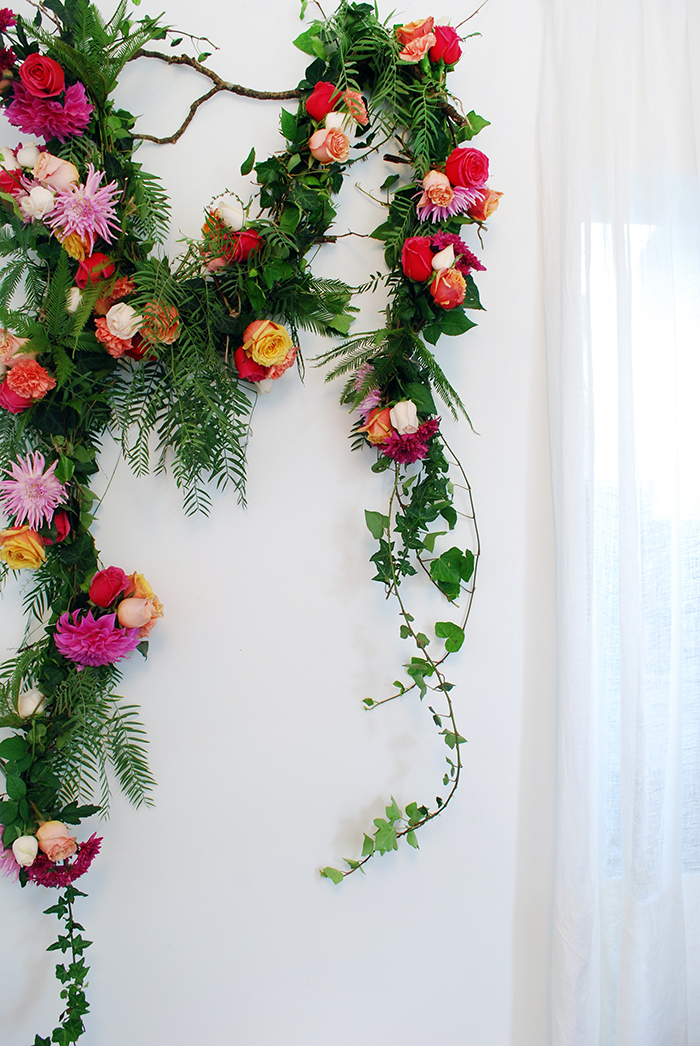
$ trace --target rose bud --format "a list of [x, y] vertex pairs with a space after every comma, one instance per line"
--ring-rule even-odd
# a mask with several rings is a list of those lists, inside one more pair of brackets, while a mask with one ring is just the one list
[[361, 427], [356, 431], [366, 433], [368, 439], [371, 444], [376, 445], [382, 444], [388, 441], [393, 431], [390, 418], [390, 408], [386, 407], [384, 408], [377, 408], [369, 413], [365, 426]]
[[120, 593], [125, 591], [130, 584], [130, 580], [122, 569], [114, 566], [97, 572], [93, 577], [88, 594], [91, 601], [98, 606], [105, 608], [111, 605]]
[[39, 843], [35, 836], [30, 835], [20, 837], [13, 842], [12, 849], [15, 859], [21, 867], [28, 867], [33, 864], [37, 856]]
[[66, 308], [68, 313], [72, 315], [76, 312], [82, 299], [82, 292], [78, 286], [72, 288], [68, 291]]
[[80, 180], [79, 170], [71, 162], [58, 158], [47, 152], [39, 154], [33, 168], [33, 174], [36, 179], [56, 189], [65, 189], [73, 184], [77, 184]]
[[429, 57], [432, 62], [436, 62], [442, 59], [446, 65], [453, 65], [460, 59], [462, 52], [459, 36], [455, 29], [450, 26], [439, 25], [434, 28], [434, 32], [436, 39], [435, 45], [430, 49]]
[[115, 267], [108, 256], [99, 252], [95, 252], [79, 263], [78, 271], [75, 278], [76, 283], [80, 289], [85, 289], [89, 283], [93, 283], [110, 278], [115, 273]]
[[466, 283], [464, 277], [457, 269], [449, 268], [440, 271], [430, 287], [430, 292], [436, 303], [445, 309], [453, 309], [464, 301], [466, 294]]
[[38, 145], [34, 143], [21, 144], [17, 152], [16, 157], [18, 164], [25, 168], [33, 168], [41, 154]]
[[315, 85], [313, 92], [306, 101], [305, 106], [308, 113], [314, 121], [320, 122], [329, 112], [333, 111], [343, 95], [332, 83], [320, 81]]
[[455, 258], [453, 245], [449, 244], [448, 246], [434, 255], [432, 261], [432, 269], [437, 272], [443, 269], [454, 267]]
[[37, 688], [32, 688], [19, 694], [17, 701], [17, 711], [19, 716], [24, 719], [40, 714], [45, 710], [46, 698]]
[[143, 317], [137, 313], [132, 307], [122, 302], [111, 307], [105, 317], [108, 330], [113, 336], [127, 341], [143, 325]]
[[430, 237], [410, 237], [404, 242], [401, 259], [404, 273], [408, 278], [419, 282], [423, 282], [432, 276], [432, 260], [434, 256], [430, 246]]
[[445, 169], [448, 178], [453, 185], [474, 188], [482, 188], [488, 179], [489, 171], [489, 161], [487, 156], [479, 150], [471, 147], [466, 148], [456, 147], [447, 158]]
[[476, 202], [469, 207], [467, 212], [469, 216], [479, 221], [486, 221], [497, 208], [503, 193], [488, 189], [483, 189], [481, 199]]
[[70, 835], [65, 825], [58, 821], [49, 821], [42, 824], [37, 831], [36, 836], [39, 847], [51, 861], [56, 862], [63, 860], [73, 855], [77, 849], [76, 839]]
[[126, 628], [140, 628], [149, 622], [154, 615], [154, 608], [152, 600], [148, 599], [130, 597], [121, 601], [118, 607], [117, 616], [120, 624]]
[[7, 146], [0, 147], [0, 166], [6, 171], [19, 170], [21, 165], [16, 158], [14, 152], [11, 147]]
[[390, 419], [392, 425], [400, 435], [411, 434], [418, 431], [419, 424], [416, 405], [410, 400], [397, 402], [390, 410]]
[[225, 194], [215, 200], [211, 206], [211, 211], [228, 227], [235, 231], [242, 230], [245, 220], [244, 212], [237, 198], [230, 194]]

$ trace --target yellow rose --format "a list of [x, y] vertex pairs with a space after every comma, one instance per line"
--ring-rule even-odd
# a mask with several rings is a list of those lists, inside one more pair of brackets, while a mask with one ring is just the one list
[[258, 364], [265, 367], [269, 367], [282, 363], [286, 358], [292, 346], [292, 341], [290, 335], [284, 327], [269, 320], [257, 320], [249, 324], [243, 335], [243, 351]]
[[41, 537], [28, 526], [24, 525], [0, 531], [0, 560], [6, 562], [11, 569], [38, 568], [45, 560], [45, 549]]

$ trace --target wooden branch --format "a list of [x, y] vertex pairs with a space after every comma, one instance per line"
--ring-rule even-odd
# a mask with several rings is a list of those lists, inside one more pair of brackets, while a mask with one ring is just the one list
[[167, 55], [160, 52], [141, 49], [134, 55], [134, 59], [142, 57], [159, 59], [170, 65], [185, 65], [207, 77], [214, 85], [211, 89], [192, 103], [187, 116], [176, 132], [168, 137], [158, 137], [147, 134], [134, 133], [133, 138], [161, 144], [174, 144], [182, 135], [189, 125], [199, 107], [213, 96], [221, 92], [227, 92], [241, 96], [264, 100], [300, 99], [302, 92], [296, 89], [288, 91], [276, 92], [258, 91], [225, 81], [214, 72], [203, 65], [195, 59], [185, 55]]

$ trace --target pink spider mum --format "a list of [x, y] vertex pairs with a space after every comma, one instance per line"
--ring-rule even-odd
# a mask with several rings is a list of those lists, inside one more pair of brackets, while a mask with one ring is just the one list
[[59, 618], [54, 637], [57, 648], [63, 656], [82, 666], [99, 666], [113, 663], [124, 658], [135, 649], [140, 641], [138, 628], [124, 629], [115, 624], [116, 614], [105, 615], [95, 619], [91, 611], [81, 617], [81, 612], [65, 613]]
[[58, 461], [54, 462], [44, 473], [45, 458], [39, 451], [27, 455], [26, 462], [19, 458], [17, 463], [12, 463], [9, 470], [3, 470], [9, 475], [11, 470], [12, 478], [0, 481], [0, 505], [7, 514], [15, 517], [14, 526], [19, 525], [26, 521], [32, 530], [38, 530], [43, 523], [50, 524], [57, 506], [66, 501], [66, 486], [59, 482], [54, 474]]
[[86, 873], [100, 850], [102, 839], [93, 834], [86, 842], [79, 844], [75, 857], [60, 864], [52, 863], [44, 853], [40, 851], [33, 863], [27, 870], [27, 878], [38, 885], [62, 888], [72, 884], [75, 880]]
[[98, 235], [109, 244], [113, 241], [115, 232], [120, 232], [120, 227], [116, 219], [113, 197], [120, 191], [116, 180], [99, 188], [104, 172], [96, 172], [92, 164], [88, 164], [88, 176], [84, 184], [71, 185], [56, 194], [53, 208], [47, 222], [55, 233], [63, 238], [75, 233], [81, 237], [89, 246], [92, 253]]
[[[2, 849], [2, 844], [0, 841], [0, 872], [15, 882], [19, 876], [20, 867], [14, 855], [12, 848]], [[0, 824], [0, 837], [5, 826]]]
[[452, 186], [452, 197], [449, 203], [444, 206], [427, 199], [424, 192], [417, 206], [417, 213], [420, 221], [427, 221], [438, 222], [468, 210], [468, 208], [481, 199], [482, 194], [479, 190], [458, 186]]
[[31, 95], [21, 82], [15, 81], [13, 100], [6, 110], [7, 121], [17, 127], [25, 134], [42, 137], [47, 141], [54, 137], [63, 143], [70, 137], [82, 135], [89, 123], [94, 106], [88, 102], [84, 85], [78, 82], [65, 90], [63, 103], [55, 98], [44, 98]]
[[438, 430], [440, 418], [423, 422], [415, 433], [408, 433], [401, 435], [394, 430], [386, 443], [382, 447], [382, 453], [400, 464], [409, 464], [426, 457], [428, 450], [428, 442]]

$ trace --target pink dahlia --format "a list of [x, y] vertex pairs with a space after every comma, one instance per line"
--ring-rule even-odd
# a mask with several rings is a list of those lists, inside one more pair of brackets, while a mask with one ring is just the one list
[[[12, 463], [10, 467], [12, 478], [0, 481], [0, 506], [7, 514], [15, 517], [14, 526], [27, 521], [32, 530], [37, 530], [44, 523], [51, 524], [57, 506], [66, 501], [66, 487], [55, 478], [56, 460], [44, 473], [45, 457], [38, 451], [27, 455], [26, 462], [19, 459], [17, 463]], [[9, 474], [10, 470], [3, 470]]]
[[423, 422], [415, 433], [406, 433], [402, 435], [393, 430], [387, 442], [382, 446], [382, 453], [400, 464], [409, 464], [427, 457], [428, 443], [438, 430], [440, 418]]
[[113, 663], [124, 658], [135, 649], [140, 641], [138, 628], [124, 629], [115, 624], [116, 614], [105, 615], [95, 619], [90, 611], [80, 618], [81, 610], [72, 614], [64, 613], [59, 619], [54, 637], [57, 648], [63, 656], [83, 666], [99, 666]]
[[4, 33], [8, 28], [14, 26], [16, 23], [16, 17], [13, 11], [7, 8], [2, 8], [0, 11], [0, 33]]
[[[12, 848], [2, 849], [2, 844], [0, 841], [0, 872], [7, 877], [16, 882], [19, 876], [20, 866], [15, 857]], [[4, 826], [0, 824], [0, 837], [1, 837]]]
[[72, 185], [57, 192], [52, 210], [47, 222], [56, 234], [62, 239], [76, 233], [93, 251], [98, 235], [108, 243], [113, 241], [115, 232], [120, 232], [120, 226], [116, 220], [115, 205], [112, 197], [120, 191], [116, 180], [99, 188], [104, 172], [96, 172], [92, 164], [88, 164], [88, 176], [84, 184]]
[[472, 270], [486, 271], [486, 268], [476, 256], [456, 234], [439, 232], [430, 237], [431, 246], [435, 247], [440, 251], [452, 244], [456, 259], [454, 267], [465, 275]]
[[34, 862], [27, 870], [27, 878], [38, 885], [62, 888], [71, 884], [78, 878], [86, 873], [100, 850], [102, 839], [93, 834], [87, 841], [78, 845], [77, 852], [74, 858], [59, 865], [54, 863], [43, 853], [39, 852]]
[[55, 98], [44, 98], [31, 95], [21, 82], [15, 82], [13, 100], [6, 110], [7, 120], [26, 134], [41, 136], [47, 141], [54, 137], [63, 143], [70, 137], [81, 135], [88, 126], [94, 106], [88, 102], [83, 83], [77, 83], [66, 89], [63, 103]]

